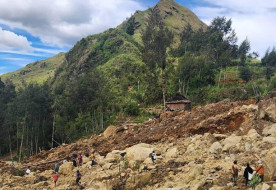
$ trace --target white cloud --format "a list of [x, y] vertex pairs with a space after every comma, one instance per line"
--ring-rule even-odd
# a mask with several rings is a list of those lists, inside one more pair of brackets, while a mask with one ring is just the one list
[[3, 50], [14, 50], [26, 52], [32, 50], [31, 44], [27, 39], [26, 37], [19, 35], [16, 34], [10, 31], [4, 30], [1, 27], [0, 29], [0, 51]]
[[19, 0], [9, 0], [9, 3], [5, 0], [0, 0], [0, 22], [11, 27], [17, 27], [25, 30], [33, 35], [38, 37], [45, 43], [53, 45], [64, 46], [71, 45], [81, 38], [91, 34], [97, 33], [109, 28], [114, 27], [121, 23], [125, 18], [129, 16], [136, 10], [143, 9], [141, 5], [134, 0], [87, 0], [83, 1], [69, 0], [29, 0], [25, 1]]
[[236, 32], [239, 39], [240, 44], [247, 36], [251, 43], [251, 50], [259, 52], [263, 56], [266, 50], [270, 46], [276, 46], [276, 37], [275, 39], [276, 31], [275, 19], [276, 17], [276, 1], [265, 0], [261, 1], [257, 0], [242, 0], [244, 1], [236, 0], [201, 0], [207, 2], [212, 6], [207, 7], [205, 6], [200, 7], [195, 7], [193, 10], [203, 21], [209, 24], [211, 20], [217, 16], [224, 16], [229, 19], [231, 18], [233, 25], [232, 25]]

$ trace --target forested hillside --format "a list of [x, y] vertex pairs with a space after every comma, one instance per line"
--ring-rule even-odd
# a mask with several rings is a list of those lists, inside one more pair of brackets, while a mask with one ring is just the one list
[[[258, 54], [250, 50], [250, 39], [245, 39], [241, 44], [237, 44], [237, 38], [232, 25], [232, 21], [222, 17], [214, 18], [209, 27], [200, 21], [192, 12], [171, 0], [162, 0], [154, 7], [145, 11], [138, 11], [116, 28], [81, 39], [67, 54], [59, 54], [53, 63], [50, 72], [47, 61], [38, 63], [44, 67], [39, 66], [43, 74], [35, 73], [32, 78], [37, 79], [37, 83], [26, 79], [26, 83], [20, 85], [16, 73], [5, 76], [4, 83], [0, 81], [0, 136], [0, 155], [10, 153], [17, 159], [35, 154], [42, 149], [48, 149], [59, 144], [72, 142], [82, 137], [101, 132], [110, 124], [130, 119], [136, 122], [141, 122], [151, 117], [155, 117], [158, 113], [148, 111], [151, 106], [161, 110], [163, 102], [176, 94], [180, 93], [190, 99], [194, 105], [210, 103], [226, 99], [231, 100], [243, 100], [251, 98], [259, 98], [271, 91], [276, 90], [276, 49], [270, 49], [259, 61]], [[22, 69], [33, 68], [37, 62]]]

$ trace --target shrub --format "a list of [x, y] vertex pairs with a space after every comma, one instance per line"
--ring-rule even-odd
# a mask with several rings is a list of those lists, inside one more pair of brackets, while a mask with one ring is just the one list
[[128, 169], [129, 167], [129, 162], [127, 156], [124, 158], [124, 169]]
[[253, 188], [253, 190], [255, 190], [256, 187], [260, 184], [261, 180], [261, 178], [257, 175], [255, 174], [252, 178], [250, 182], [249, 181], [249, 186]]
[[15, 176], [24, 176], [25, 174], [25, 173], [22, 169], [18, 168], [14, 168], [16, 169], [11, 173]]
[[245, 66], [246, 67], [240, 67], [240, 70], [239, 75], [241, 79], [247, 82], [250, 80], [251, 80], [252, 76], [252, 74], [249, 68]]
[[130, 103], [125, 106], [125, 113], [132, 116], [136, 116], [139, 115], [140, 111], [137, 103], [138, 102], [132, 101]]

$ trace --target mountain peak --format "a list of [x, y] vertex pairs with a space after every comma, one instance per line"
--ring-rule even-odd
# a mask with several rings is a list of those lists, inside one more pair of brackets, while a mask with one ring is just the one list
[[179, 34], [183, 29], [186, 24], [190, 23], [195, 31], [202, 27], [205, 28], [206, 26], [192, 11], [185, 7], [179, 4], [173, 0], [159, 0], [159, 1], [154, 7], [155, 10], [157, 8], [160, 12], [161, 16], [163, 19], [166, 25], [174, 31], [174, 32]]

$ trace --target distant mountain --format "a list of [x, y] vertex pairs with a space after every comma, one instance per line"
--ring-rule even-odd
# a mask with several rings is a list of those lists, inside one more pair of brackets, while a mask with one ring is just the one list
[[[162, 17], [166, 26], [167, 27], [176, 34], [179, 34], [188, 23], [191, 24], [194, 30], [197, 30], [202, 27], [202, 28], [206, 28], [208, 26], [200, 20], [192, 11], [181, 5], [180, 5], [173, 0], [160, 0], [155, 7], [159, 10]], [[149, 9], [145, 11], [136, 11], [134, 15], [137, 27], [136, 34], [140, 34], [141, 30], [145, 28], [145, 24], [148, 17], [150, 10], [149, 12]]]
[[32, 82], [36, 82], [40, 84], [44, 83], [46, 81], [54, 76], [56, 70], [61, 64], [64, 61], [65, 53], [60, 53], [52, 57], [41, 61], [37, 61], [33, 63], [31, 63], [27, 65], [23, 68], [13, 72], [7, 73], [1, 76], [1, 80], [5, 81], [9, 79], [13, 82], [16, 87], [22, 87]]
[[[19, 70], [2, 75], [1, 77], [3, 81], [10, 79], [18, 87], [34, 82], [42, 83], [51, 78], [54, 86], [63, 81], [67, 81], [80, 74], [87, 72], [93, 68], [101, 65], [102, 70], [107, 71], [109, 67], [117, 66], [117, 70], [123, 67], [119, 62], [126, 64], [126, 63], [142, 65], [139, 48], [141, 40], [141, 34], [145, 27], [150, 10], [150, 9], [143, 11], [136, 11], [133, 16], [135, 19], [135, 30], [133, 36], [128, 35], [122, 31], [127, 21], [125, 21], [115, 29], [110, 29], [102, 33], [89, 36], [80, 40], [70, 51], [65, 54], [61, 53], [48, 59], [31, 63]], [[179, 34], [188, 23], [190, 23], [194, 30], [207, 27], [195, 14], [188, 9], [178, 4], [172, 0], [160, 0], [154, 8], [159, 10], [165, 24], [175, 35], [175, 42], [179, 41]], [[106, 74], [116, 78], [113, 72], [108, 72]]]

